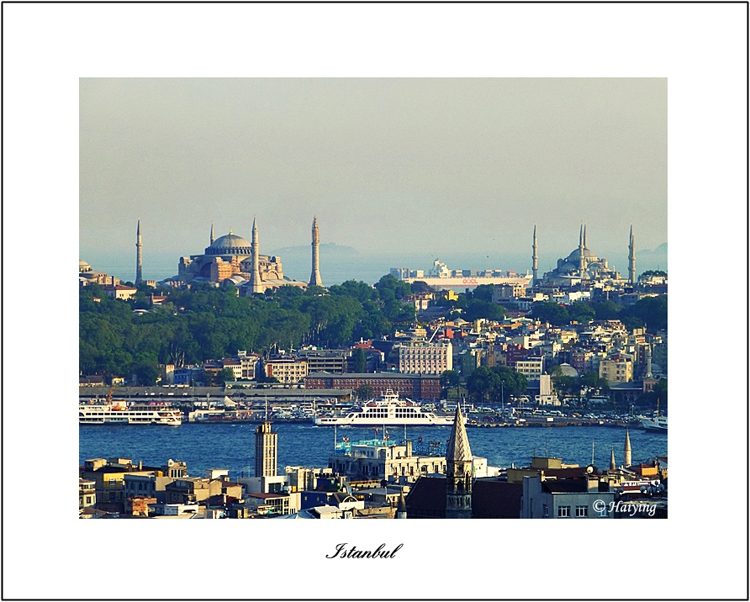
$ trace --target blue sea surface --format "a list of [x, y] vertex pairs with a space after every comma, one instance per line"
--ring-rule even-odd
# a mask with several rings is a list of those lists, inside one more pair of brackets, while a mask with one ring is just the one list
[[[232, 478], [254, 475], [254, 448], [255, 424], [201, 424], [185, 423], [178, 427], [142, 425], [79, 425], [79, 462], [93, 458], [125, 457], [148, 466], [161, 466], [169, 459], [185, 461], [191, 476], [204, 476], [206, 469], [228, 469]], [[577, 427], [523, 428], [512, 427], [467, 429], [473, 455], [487, 458], [489, 465], [498, 467], [527, 466], [534, 455], [547, 455], [561, 458], [563, 462], [584, 465], [591, 463], [593, 446], [595, 465], [608, 468], [613, 447], [617, 465], [622, 464], [626, 429], [600, 426]], [[337, 428], [276, 422], [271, 429], [278, 434], [278, 466], [281, 473], [286, 466], [328, 467], [328, 457], [334, 452], [335, 437], [340, 443], [345, 435], [351, 442], [382, 437], [382, 428], [376, 433], [374, 428]], [[633, 463], [644, 462], [657, 456], [667, 456], [667, 434], [630, 430]], [[420, 436], [425, 447], [430, 441], [440, 442], [445, 447], [451, 427], [407, 427], [407, 436], [417, 447]], [[404, 427], [388, 427], [388, 434], [394, 442], [403, 439]]]

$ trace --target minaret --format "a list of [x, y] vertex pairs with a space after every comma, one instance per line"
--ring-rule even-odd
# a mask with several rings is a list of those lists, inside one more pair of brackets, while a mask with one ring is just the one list
[[629, 431], [626, 427], [626, 436], [624, 448], [624, 466], [627, 467], [631, 466], [632, 460], [632, 456], [631, 445], [629, 435]]
[[314, 286], [323, 287], [322, 280], [319, 269], [319, 244], [320, 246], [319, 231], [317, 217], [314, 217], [312, 225], [312, 270], [309, 285]]
[[140, 228], [140, 218], [138, 218], [137, 229], [137, 240], [136, 244], [137, 254], [137, 261], [136, 270], [135, 285], [138, 286], [142, 283], [142, 242]]
[[647, 343], [646, 350], [646, 371], [645, 378], [653, 378], [652, 371], [652, 348], [650, 343]]
[[210, 245], [214, 243], [215, 239], [214, 234], [214, 225], [212, 220], [211, 224], [210, 237]]
[[582, 225], [579, 234], [579, 269], [581, 273], [581, 277], [584, 270], [584, 252], [583, 231], [583, 227]]
[[611, 451], [610, 466], [610, 470], [616, 470], [616, 463], [614, 451], [614, 446], [612, 446]]
[[632, 224], [630, 228], [629, 252], [628, 261], [629, 259], [628, 276], [628, 281], [631, 285], [635, 284], [636, 259], [634, 245], [634, 238]]
[[400, 495], [395, 517], [397, 519], [407, 519], [407, 510], [404, 495], [402, 490]]
[[252, 260], [253, 264], [250, 282], [252, 293], [262, 293], [264, 290], [261, 281], [259, 270], [259, 251], [258, 232], [256, 220], [254, 217], [252, 232], [252, 244], [251, 242]]
[[536, 226], [535, 224], [533, 233], [532, 258], [532, 272], [533, 276], [532, 281], [532, 287], [538, 285], [538, 250], [537, 241]]
[[277, 476], [277, 450], [278, 434], [271, 431], [271, 422], [266, 419], [262, 424], [257, 426], [255, 430], [255, 477], [273, 477]]
[[472, 518], [472, 488], [473, 458], [459, 402], [456, 409], [455, 419], [446, 450], [446, 518]]

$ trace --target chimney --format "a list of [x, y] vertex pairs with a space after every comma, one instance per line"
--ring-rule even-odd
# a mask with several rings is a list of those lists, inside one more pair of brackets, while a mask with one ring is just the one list
[[138, 469], [139, 471], [142, 470], [142, 462], [143, 461], [139, 460], [138, 465]]

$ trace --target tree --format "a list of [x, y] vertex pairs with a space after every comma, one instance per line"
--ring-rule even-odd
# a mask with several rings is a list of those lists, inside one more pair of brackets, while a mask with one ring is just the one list
[[467, 379], [467, 388], [470, 395], [478, 402], [485, 400], [504, 403], [510, 395], [520, 395], [525, 393], [528, 384], [525, 376], [505, 366], [494, 367], [480, 366]]
[[563, 306], [557, 303], [549, 301], [535, 302], [532, 306], [531, 315], [535, 318], [553, 325], [562, 326], [566, 325], [570, 323], [570, 317], [567, 309]]
[[373, 390], [372, 386], [368, 384], [364, 384], [359, 387], [355, 388], [353, 391], [358, 400], [365, 400], [369, 399], [373, 397]]
[[568, 312], [570, 320], [574, 320], [580, 323], [585, 323], [595, 319], [596, 312], [587, 302], [579, 301], [574, 303], [568, 308]]
[[367, 366], [367, 360], [365, 351], [360, 347], [354, 349], [352, 353], [353, 367], [353, 371], [356, 373], [362, 373], [366, 372]]
[[138, 383], [142, 386], [151, 386], [155, 385], [160, 372], [158, 367], [155, 363], [141, 362], [135, 369], [135, 374], [138, 380]]
[[607, 379], [599, 377], [598, 373], [594, 371], [587, 371], [580, 377], [579, 381], [582, 388], [584, 387], [588, 389], [587, 393], [587, 397], [590, 397], [593, 390], [609, 390], [609, 387]]
[[215, 384], [219, 385], [223, 385], [227, 382], [236, 381], [235, 377], [234, 372], [231, 368], [226, 367], [216, 373], [212, 380]]
[[452, 388], [458, 387], [460, 384], [460, 377], [459, 373], [455, 370], [446, 370], [441, 373], [440, 378], [440, 384], [442, 391], [442, 395], [446, 398], [448, 395], [448, 390]]

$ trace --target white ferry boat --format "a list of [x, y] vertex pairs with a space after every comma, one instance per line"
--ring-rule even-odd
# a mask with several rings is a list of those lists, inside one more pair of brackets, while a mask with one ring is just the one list
[[320, 426], [374, 426], [405, 425], [453, 425], [455, 416], [439, 416], [423, 409], [418, 403], [406, 398], [401, 399], [398, 394], [388, 389], [385, 394], [365, 402], [362, 406], [353, 409], [344, 415], [336, 417], [316, 416], [313, 424]]
[[648, 431], [663, 432], [668, 432], [668, 420], [666, 416], [658, 416], [653, 418], [641, 418], [641, 424], [644, 429]]
[[179, 409], [167, 406], [154, 406], [145, 404], [137, 405], [127, 405], [115, 403], [96, 405], [79, 404], [79, 424], [83, 425], [102, 424], [151, 424], [175, 426], [180, 426], [182, 422], [182, 414]]

